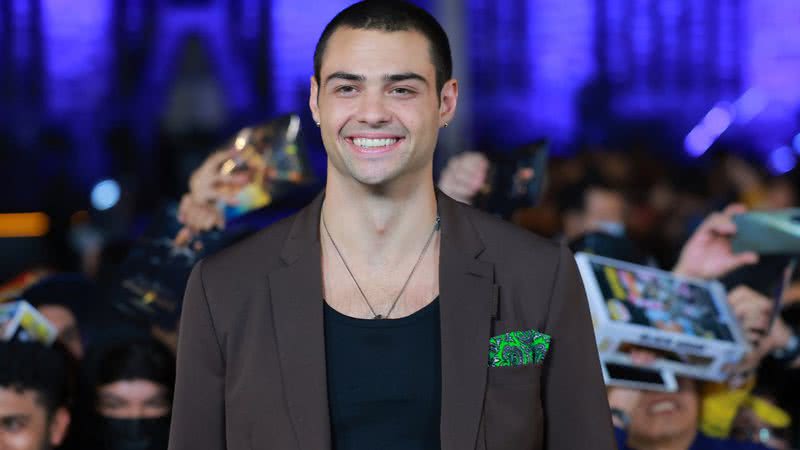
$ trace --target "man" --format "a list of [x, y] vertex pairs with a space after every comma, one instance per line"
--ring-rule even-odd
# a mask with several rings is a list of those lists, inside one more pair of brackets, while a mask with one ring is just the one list
[[453, 449], [613, 449], [613, 436], [585, 294], [570, 251], [453, 200], [433, 188], [432, 160], [439, 130], [453, 120], [458, 96], [446, 34], [431, 15], [405, 2], [365, 1], [345, 9], [327, 25], [317, 46], [309, 102], [329, 156], [326, 191], [302, 212], [197, 264], [189, 280], [182, 315], [170, 449]]
[[68, 389], [67, 363], [64, 353], [37, 343], [0, 342], [0, 450], [48, 450], [60, 445], [64, 439], [70, 422], [70, 415], [67, 409]]
[[[700, 395], [698, 381], [680, 376], [678, 392], [668, 393], [614, 387], [609, 389], [608, 398], [613, 416], [617, 441], [621, 450], [712, 450], [716, 449], [743, 450], [767, 450], [763, 446], [710, 437], [699, 431], [700, 417]], [[747, 211], [743, 205], [733, 204], [721, 211], [710, 214], [695, 231], [684, 246], [673, 272], [679, 275], [700, 279], [717, 279], [738, 268], [758, 263], [758, 255], [752, 252], [733, 253], [731, 241], [737, 230], [732, 216]], [[739, 287], [730, 292], [728, 300], [734, 313], [754, 347], [741, 363], [739, 371], [750, 372], [779, 340], [772, 338], [753, 341], [757, 334], [749, 330], [763, 328], [772, 306], [770, 300], [747, 288]], [[656, 357], [648, 350], [637, 350], [632, 356], [634, 363], [642, 365], [651, 364]]]
[[566, 188], [562, 193], [559, 202], [564, 223], [564, 237], [571, 242], [587, 234], [600, 232], [617, 237], [623, 237], [625, 233], [625, 227], [628, 217], [629, 204], [622, 191], [615, 188], [604, 180], [593, 176], [589, 176], [578, 184]]
[[[667, 393], [616, 388], [612, 388], [609, 393], [609, 400], [615, 412], [614, 418], [618, 442], [621, 450], [764, 450], [767, 448], [759, 444], [712, 438], [698, 432], [700, 398], [696, 381], [689, 378], [679, 378], [679, 391], [671, 393]], [[629, 413], [629, 419], [621, 419]]]

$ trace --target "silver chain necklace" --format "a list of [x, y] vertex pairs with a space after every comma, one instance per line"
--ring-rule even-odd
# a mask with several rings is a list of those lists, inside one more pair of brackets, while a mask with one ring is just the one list
[[365, 294], [354, 275], [330, 233], [325, 222], [324, 216], [321, 212], [321, 219], [323, 226], [328, 238], [333, 245], [337, 253], [358, 289], [363, 299], [373, 315], [373, 319], [381, 319], [388, 318], [394, 309], [399, 299], [403, 293], [426, 252], [435, 234], [440, 228], [440, 218], [437, 214], [433, 229], [428, 237], [427, 241], [409, 275], [406, 279], [400, 291], [397, 295], [388, 311], [385, 315], [377, 314], [367, 298]]

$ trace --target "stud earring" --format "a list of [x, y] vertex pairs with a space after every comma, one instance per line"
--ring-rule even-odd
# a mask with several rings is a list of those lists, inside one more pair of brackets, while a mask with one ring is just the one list
[[320, 127], [320, 122], [315, 122], [317, 127]]
[[450, 125], [449, 124], [448, 122], [444, 122], [444, 128], [446, 128]]

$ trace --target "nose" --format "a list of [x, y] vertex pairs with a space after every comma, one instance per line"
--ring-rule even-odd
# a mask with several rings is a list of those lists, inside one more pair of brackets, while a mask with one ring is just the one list
[[358, 119], [359, 123], [373, 127], [379, 127], [391, 122], [391, 114], [386, 104], [386, 99], [382, 93], [368, 93], [361, 96], [361, 100], [359, 106]]

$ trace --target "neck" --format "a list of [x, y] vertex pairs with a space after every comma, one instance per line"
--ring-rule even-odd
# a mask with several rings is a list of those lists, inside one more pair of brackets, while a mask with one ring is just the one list
[[687, 433], [656, 440], [642, 439], [638, 439], [634, 436], [629, 435], [627, 444], [630, 448], [638, 450], [688, 450], [694, 441], [697, 433], [693, 432], [694, 433]]
[[432, 176], [424, 177], [422, 182], [395, 182], [385, 186], [366, 186], [351, 178], [343, 179], [332, 174], [333, 168], [329, 167], [325, 196], [322, 212], [327, 227], [339, 247], [347, 250], [346, 254], [368, 258], [370, 263], [380, 264], [403, 258], [410, 251], [415, 251], [431, 231], [437, 215], [437, 205]]

